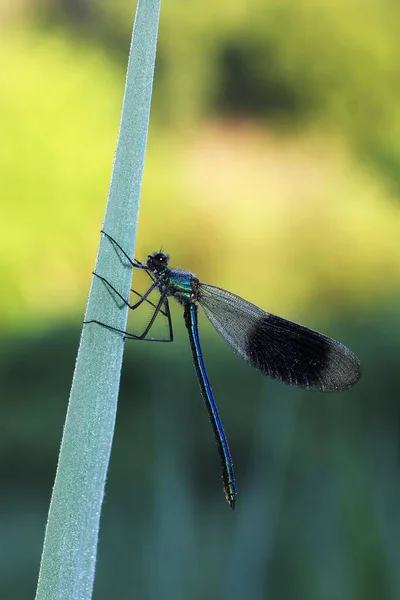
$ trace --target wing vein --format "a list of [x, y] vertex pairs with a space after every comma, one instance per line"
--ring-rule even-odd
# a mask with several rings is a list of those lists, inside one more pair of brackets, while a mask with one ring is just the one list
[[221, 288], [200, 283], [198, 300], [207, 317], [223, 339], [247, 362], [267, 376], [297, 387], [325, 391], [339, 391], [347, 389], [356, 383], [361, 375], [361, 366], [357, 357], [344, 345], [325, 335], [262, 310], [238, 296]]

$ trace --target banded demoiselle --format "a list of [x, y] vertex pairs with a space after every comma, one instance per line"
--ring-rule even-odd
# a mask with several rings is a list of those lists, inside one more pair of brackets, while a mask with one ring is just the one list
[[[355, 385], [362, 373], [360, 360], [343, 344], [323, 334], [265, 311], [236, 295], [221, 288], [202, 283], [192, 272], [169, 268], [169, 255], [161, 251], [149, 255], [145, 264], [135, 259], [133, 261], [113, 237], [102, 231], [114, 246], [119, 249], [134, 268], [145, 271], [152, 281], [144, 295], [132, 290], [140, 299], [133, 305], [121, 295], [112, 284], [99, 274], [93, 273], [133, 311], [145, 301], [154, 307], [154, 312], [141, 336], [117, 329], [94, 319], [84, 323], [94, 323], [123, 334], [126, 339], [173, 342], [173, 329], [168, 298], [173, 297], [183, 308], [184, 321], [188, 332], [193, 361], [203, 399], [206, 406], [217, 446], [221, 464], [223, 485], [226, 498], [232, 509], [235, 507], [236, 491], [232, 459], [227, 440], [215, 402], [203, 359], [198, 330], [198, 304], [202, 308], [209, 320], [220, 335], [239, 356], [266, 376], [299, 388], [321, 391], [343, 391]], [[168, 320], [169, 336], [166, 340], [148, 336], [158, 314], [163, 315]], [[150, 302], [149, 296], [155, 289], [160, 293], [157, 303]]]

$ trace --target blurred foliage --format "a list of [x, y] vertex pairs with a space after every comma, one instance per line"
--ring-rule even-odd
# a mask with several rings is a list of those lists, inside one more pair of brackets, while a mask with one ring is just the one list
[[[400, 10], [398, 3], [385, 0], [343, 0], [327, 3], [310, 0], [242, 0], [235, 2], [206, 0], [200, 3], [171, 0], [163, 8], [160, 36], [159, 61], [155, 100], [156, 114], [175, 127], [191, 125], [196, 126], [197, 118], [214, 112], [250, 116], [306, 122], [319, 119], [330, 128], [341, 130], [350, 138], [363, 158], [370, 160], [398, 186], [400, 179], [400, 118], [398, 104], [400, 89], [400, 67], [397, 57]], [[69, 20], [70, 27], [85, 37], [91, 36], [124, 57], [129, 36], [133, 2], [101, 0], [58, 0], [41, 4], [41, 19]]]
[[[163, 6], [153, 116], [145, 176], [138, 257], [166, 243], [175, 263], [196, 270], [201, 278], [230, 287], [273, 310], [290, 311], [294, 317], [323, 296], [327, 303], [378, 302], [400, 279], [398, 232], [400, 214], [396, 204], [397, 192], [374, 172], [373, 166], [389, 166], [395, 183], [399, 115], [396, 49], [396, 3], [353, 2], [328, 4], [258, 1], [196, 4], [173, 1]], [[28, 16], [36, 15], [36, 21], [22, 19], [22, 7], [12, 22], [4, 22], [1, 34], [0, 123], [4, 140], [0, 157], [4, 231], [1, 237], [1, 271], [4, 284], [0, 315], [4, 326], [27, 325], [32, 318], [46, 319], [82, 307], [92, 267], [114, 149], [123, 84], [124, 61], [112, 49], [120, 46], [126, 55], [133, 3], [77, 0], [73, 3], [31, 3]], [[356, 148], [375, 162], [359, 162], [352, 149]], [[114, 43], [107, 38], [106, 28], [114, 33]], [[213, 234], [204, 239], [204, 230]]]
[[[288, 598], [309, 600], [353, 598], [365, 600], [396, 599], [400, 585], [397, 565], [400, 518], [397, 501], [399, 490], [399, 409], [397, 400], [396, 353], [400, 331], [398, 310], [387, 309], [369, 313], [370, 327], [366, 329], [364, 316], [330, 324], [329, 333], [342, 339], [363, 356], [365, 375], [359, 385], [344, 395], [307, 394], [270, 382], [241, 362], [216, 337], [204, 343], [204, 354], [234, 457], [239, 495], [234, 515], [224, 501], [217, 454], [192, 367], [187, 339], [179, 334], [175, 345], [127, 344], [116, 433], [102, 518], [95, 598], [129, 597], [134, 589], [138, 598], [243, 598], [246, 590], [252, 591], [251, 598]], [[78, 330], [62, 327], [31, 336], [4, 337], [0, 345], [0, 375], [3, 403], [0, 466], [3, 493], [1, 499], [0, 597], [22, 599], [33, 596], [47, 508], [79, 334]]]
[[[399, 466], [397, 381], [400, 329], [398, 298], [400, 283], [400, 126], [398, 42], [400, 4], [386, 0], [351, 0], [326, 3], [309, 0], [255, 0], [186, 2], [171, 0], [163, 4], [154, 98], [137, 251], [138, 259], [164, 244], [173, 264], [192, 270], [203, 280], [232, 290], [272, 311], [335, 335], [360, 355], [365, 376], [356, 388], [340, 397], [307, 395], [271, 384], [239, 362], [201, 322], [207, 367], [232, 445], [240, 495], [234, 516], [225, 506], [219, 480], [218, 461], [199, 396], [179, 310], [174, 311], [177, 339], [173, 345], [130, 346], [123, 374], [120, 412], [105, 504], [95, 598], [129, 597], [133, 588], [142, 598], [286, 598], [300, 600], [396, 600], [399, 596]], [[2, 208], [0, 326], [0, 376], [2, 392], [2, 538], [0, 561], [0, 597], [15, 598], [33, 595], [47, 509], [78, 338], [69, 323], [80, 321], [92, 271], [115, 145], [134, 2], [99, 0], [20, 1], [0, 3], [0, 101]]]

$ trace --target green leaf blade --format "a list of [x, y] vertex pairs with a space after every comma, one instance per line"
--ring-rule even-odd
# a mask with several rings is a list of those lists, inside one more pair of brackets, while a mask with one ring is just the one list
[[[87, 324], [83, 330], [74, 375], [47, 524], [39, 577], [36, 600], [88, 600], [92, 597], [100, 517], [115, 422], [124, 343], [122, 336], [94, 324]], [[103, 228], [118, 240], [128, 253], [133, 252], [136, 235], [140, 194], [148, 130], [160, 7], [160, 0], [138, 0], [136, 16], [129, 59], [120, 128]], [[93, 278], [84, 320], [97, 319], [121, 330], [125, 329], [128, 311], [127, 307], [120, 308], [100, 280]], [[129, 297], [133, 268], [121, 259], [108, 239], [102, 236], [95, 269], [115, 286], [124, 297]]]

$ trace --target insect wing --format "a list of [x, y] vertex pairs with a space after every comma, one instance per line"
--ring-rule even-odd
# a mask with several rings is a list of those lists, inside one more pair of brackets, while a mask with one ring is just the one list
[[344, 345], [320, 333], [262, 310], [238, 296], [220, 288], [206, 284], [199, 284], [199, 302], [209, 320], [224, 340], [246, 361], [267, 376], [297, 387], [322, 391], [339, 391], [347, 389], [356, 383], [362, 374], [361, 365], [357, 357]]

